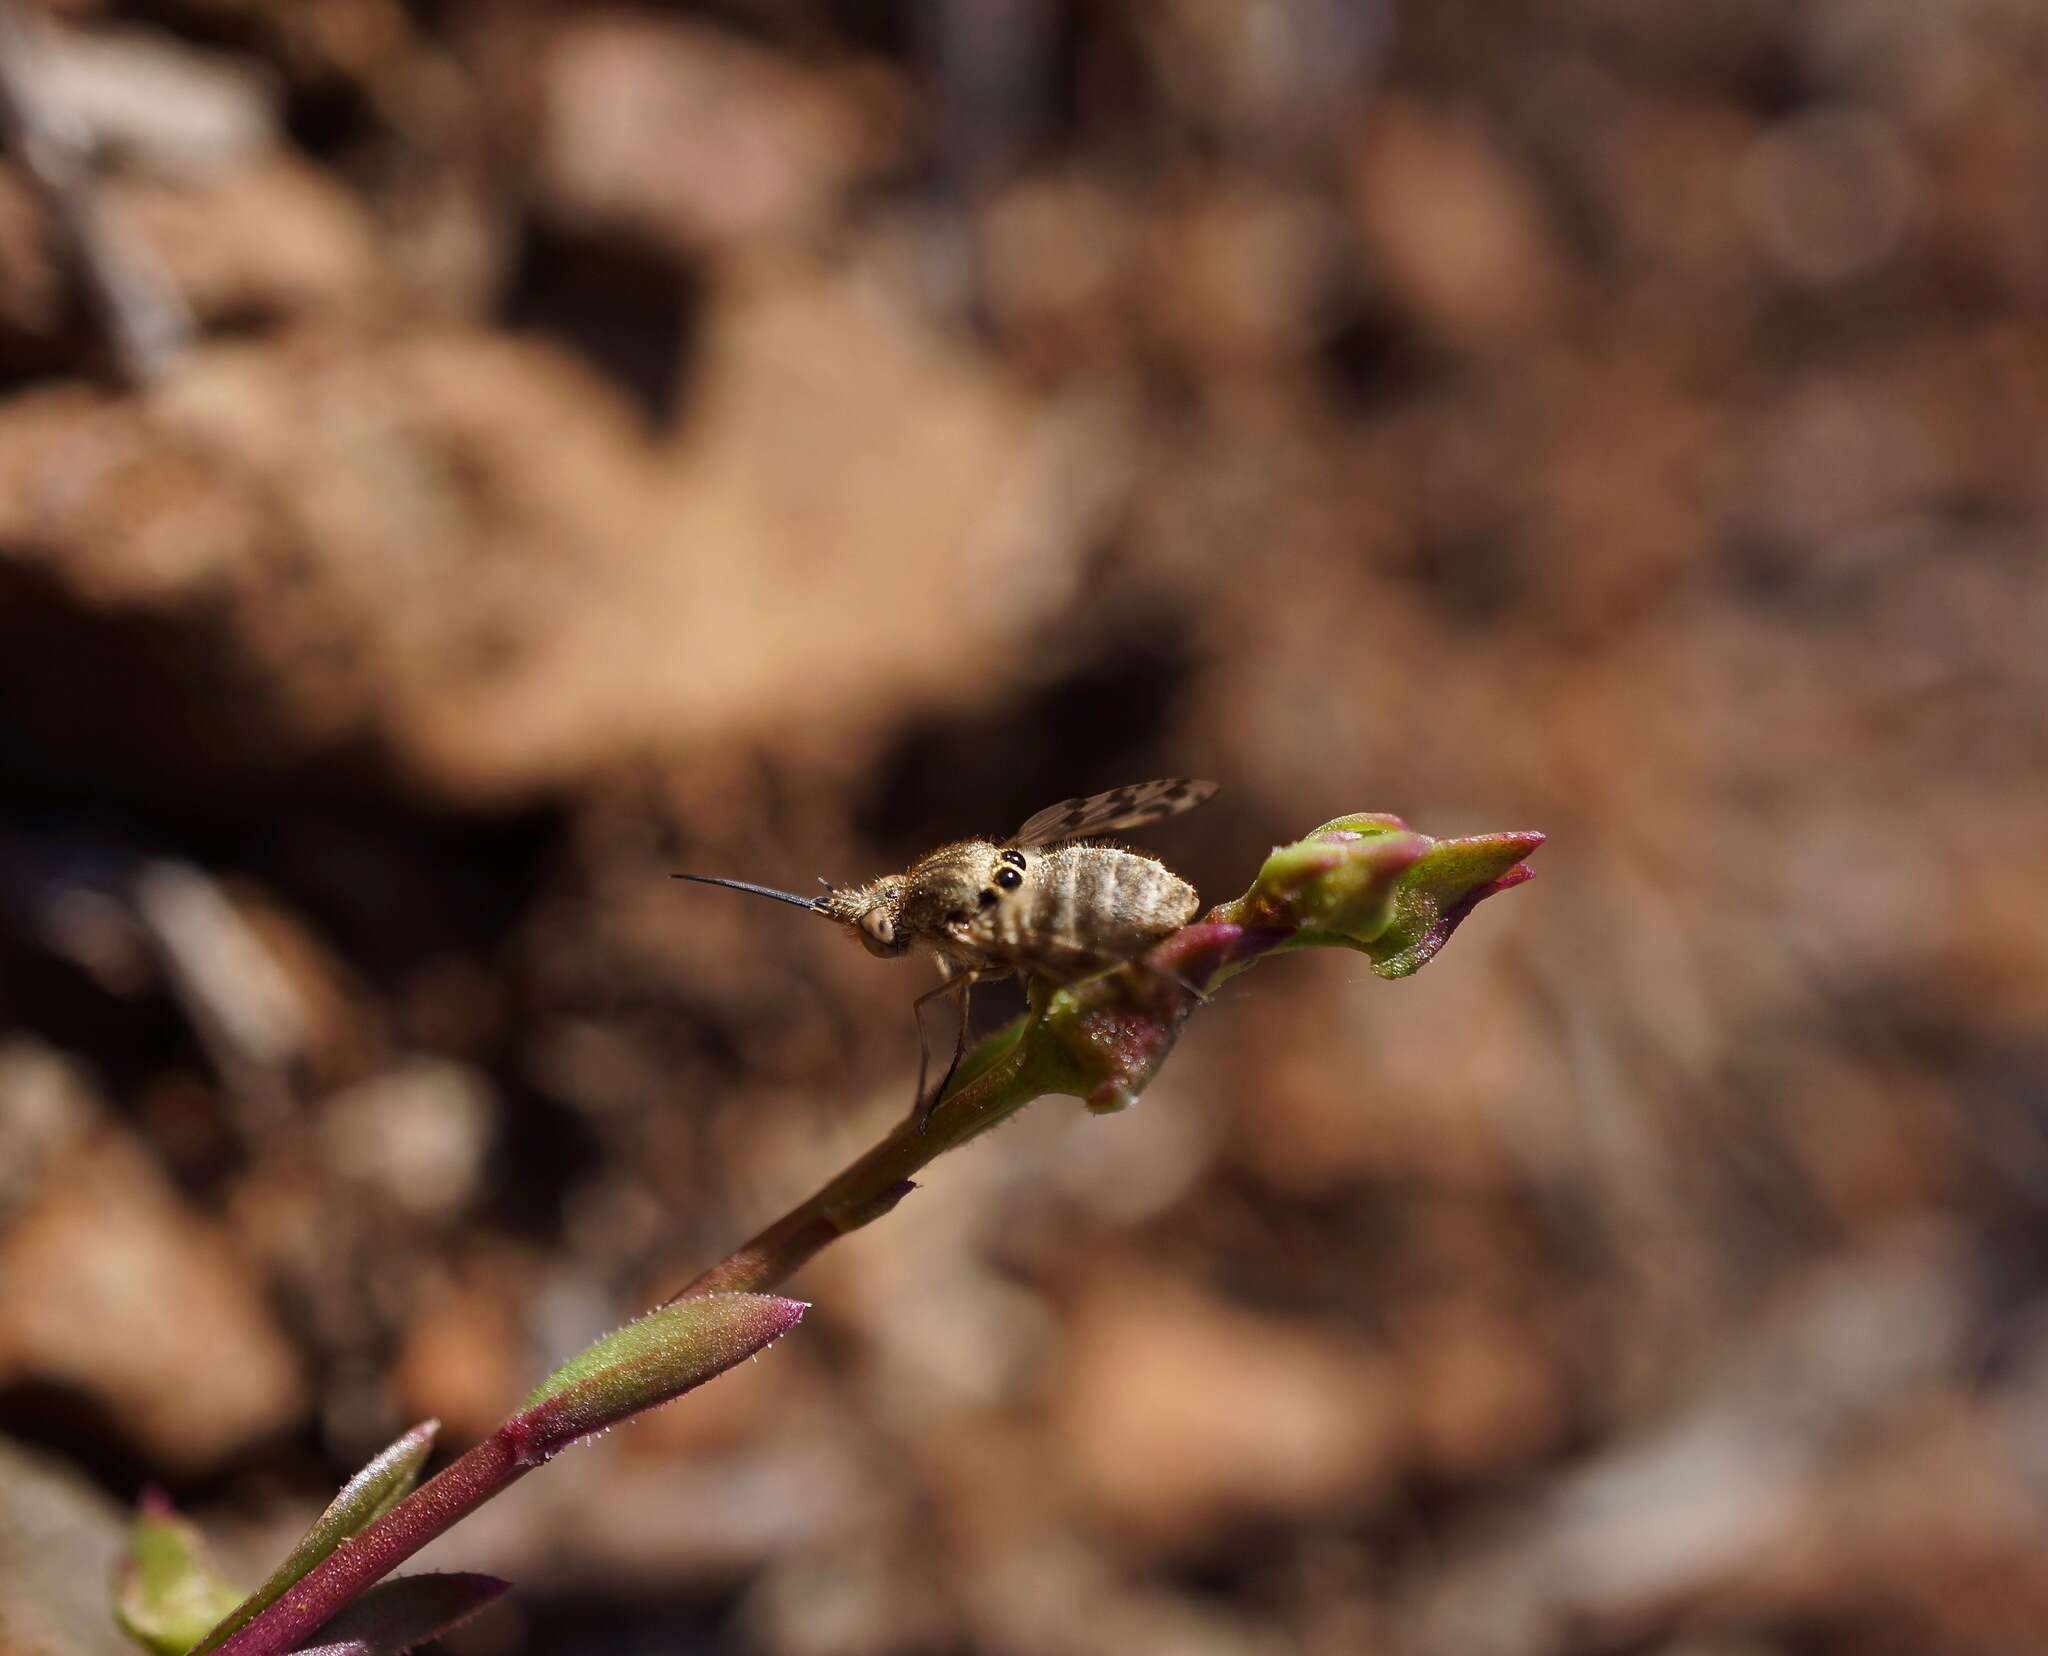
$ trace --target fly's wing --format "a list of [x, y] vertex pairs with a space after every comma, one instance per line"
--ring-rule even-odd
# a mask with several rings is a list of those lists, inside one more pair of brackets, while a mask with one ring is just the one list
[[1160, 779], [1054, 804], [1030, 817], [1008, 842], [1015, 846], [1032, 847], [1137, 828], [1196, 807], [1215, 795], [1218, 785], [1214, 782], [1185, 779]]

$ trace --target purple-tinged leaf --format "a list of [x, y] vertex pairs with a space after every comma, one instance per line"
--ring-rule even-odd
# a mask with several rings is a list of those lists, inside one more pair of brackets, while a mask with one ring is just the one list
[[279, 1656], [297, 1649], [374, 1584], [432, 1540], [579, 1438], [686, 1391], [763, 1348], [797, 1322], [807, 1307], [798, 1302], [754, 1293], [717, 1293], [679, 1299], [598, 1342], [562, 1367], [499, 1428], [314, 1567], [292, 1590], [227, 1639], [218, 1656]]
[[1393, 918], [1390, 901], [1396, 880], [1429, 850], [1433, 842], [1390, 815], [1363, 814], [1335, 820], [1301, 840], [1275, 849], [1262, 866], [1250, 890], [1234, 903], [1224, 905], [1211, 917], [1262, 928], [1284, 928], [1296, 933], [1286, 946], [1339, 945], [1363, 947], [1381, 934]]
[[277, 1599], [345, 1541], [384, 1514], [411, 1489], [438, 1433], [439, 1422], [431, 1419], [409, 1430], [363, 1467], [340, 1492], [268, 1579], [220, 1620], [193, 1649], [190, 1656], [206, 1656]]
[[529, 1398], [503, 1429], [533, 1461], [545, 1460], [577, 1440], [643, 1410], [675, 1398], [761, 1350], [795, 1326], [807, 1308], [803, 1303], [771, 1295], [718, 1293], [676, 1299], [603, 1338], [561, 1366]]
[[1208, 921], [1290, 931], [1278, 947], [1347, 946], [1369, 954], [1378, 975], [1391, 978], [1414, 973], [1433, 956], [1477, 901], [1531, 878], [1522, 861], [1545, 842], [1540, 832], [1507, 832], [1439, 841], [1411, 830], [1398, 817], [1374, 813], [1338, 818], [1301, 840], [1273, 851], [1245, 897], [1219, 906]]
[[467, 1573], [416, 1575], [389, 1580], [367, 1591], [318, 1630], [311, 1642], [298, 1647], [295, 1656], [397, 1656], [462, 1624], [505, 1592], [510, 1584], [491, 1576]]
[[1376, 974], [1387, 979], [1410, 975], [1430, 960], [1479, 901], [1527, 881], [1534, 874], [1523, 861], [1545, 842], [1542, 833], [1524, 830], [1437, 841], [1396, 880], [1391, 898], [1391, 918], [1384, 931], [1367, 946]]
[[[1370, 812], [1340, 818], [1269, 854], [1250, 890], [1159, 943], [1141, 962], [1053, 993], [1032, 992], [1031, 1011], [967, 1060], [933, 1122], [950, 1143], [980, 1132], [1033, 1097], [1052, 1091], [1080, 1097], [1094, 1113], [1112, 1113], [1132, 1105], [1171, 1051], [1181, 1025], [1202, 996], [1270, 951], [1312, 947], [1348, 947], [1368, 954], [1378, 975], [1396, 978], [1420, 969], [1479, 900], [1530, 877], [1520, 862], [1544, 841], [1539, 833], [1503, 833], [1441, 842], [1411, 830], [1399, 817]], [[948, 1130], [947, 1109], [999, 1063], [1004, 1096], [975, 1098], [980, 1118]]]
[[115, 1615], [124, 1633], [157, 1656], [185, 1656], [205, 1633], [236, 1604], [241, 1592], [211, 1569], [196, 1529], [174, 1515], [165, 1497], [152, 1492], [144, 1496], [116, 1582]]

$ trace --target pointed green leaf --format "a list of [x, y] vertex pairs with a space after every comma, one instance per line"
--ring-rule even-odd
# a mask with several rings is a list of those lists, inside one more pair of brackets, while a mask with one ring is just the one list
[[1289, 932], [1274, 948], [1344, 946], [1369, 954], [1378, 975], [1390, 978], [1410, 975], [1430, 960], [1478, 901], [1532, 877], [1522, 861], [1544, 843], [1542, 833], [1506, 832], [1438, 841], [1408, 829], [1398, 816], [1362, 814], [1335, 819], [1300, 841], [1274, 849], [1247, 894], [1212, 911], [1210, 922]]
[[277, 1599], [338, 1546], [389, 1510], [411, 1489], [438, 1433], [439, 1421], [429, 1420], [404, 1433], [353, 1477], [268, 1579], [212, 1626], [190, 1656], [206, 1656]]
[[544, 1459], [576, 1440], [638, 1411], [672, 1399], [764, 1348], [800, 1320], [807, 1306], [773, 1295], [717, 1293], [674, 1300], [594, 1343], [548, 1377], [507, 1424], [536, 1459]]
[[1390, 816], [1358, 815], [1326, 824], [1304, 839], [1275, 849], [1263, 864], [1251, 889], [1232, 908], [1231, 918], [1240, 923], [1296, 929], [1297, 934], [1286, 947], [1339, 944], [1359, 947], [1379, 936], [1391, 921], [1390, 895], [1399, 876], [1426, 853], [1432, 842]]
[[1390, 919], [1384, 930], [1366, 946], [1377, 975], [1390, 979], [1409, 975], [1429, 961], [1478, 902], [1534, 877], [1523, 861], [1545, 842], [1541, 832], [1507, 832], [1437, 841], [1395, 880], [1389, 901]]
[[161, 1496], [146, 1497], [131, 1533], [128, 1552], [120, 1567], [114, 1611], [123, 1632], [157, 1656], [185, 1656], [214, 1623], [232, 1608], [240, 1597], [239, 1590], [213, 1571], [205, 1556], [203, 1544], [194, 1526], [176, 1517]]

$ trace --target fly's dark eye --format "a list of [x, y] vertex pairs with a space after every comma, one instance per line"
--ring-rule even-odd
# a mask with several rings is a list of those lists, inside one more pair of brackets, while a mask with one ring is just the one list
[[980, 891], [978, 901], [980, 907], [985, 909], [998, 901], [998, 894], [994, 889], [984, 888]]
[[1021, 852], [1012, 848], [1004, 850], [1001, 854], [1001, 859], [1020, 871], [1027, 867], [1027, 860]]
[[997, 883], [1006, 890], [1014, 889], [1022, 883], [1022, 875], [1013, 867], [1006, 867], [997, 872], [995, 878]]

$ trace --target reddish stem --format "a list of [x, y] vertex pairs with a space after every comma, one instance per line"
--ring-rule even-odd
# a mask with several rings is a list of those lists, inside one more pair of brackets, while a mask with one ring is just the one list
[[407, 1496], [383, 1518], [347, 1540], [257, 1618], [220, 1646], [213, 1656], [276, 1656], [294, 1649], [353, 1600], [437, 1536], [542, 1463], [533, 1455], [517, 1416]]
[[[290, 1591], [216, 1650], [212, 1656], [283, 1656], [402, 1561], [590, 1427], [566, 1430], [556, 1400], [523, 1411], [329, 1556]], [[942, 1099], [927, 1132], [907, 1121], [805, 1201], [697, 1279], [673, 1299], [720, 1291], [768, 1291], [832, 1241], [891, 1210], [913, 1187], [907, 1175], [1016, 1107], [1014, 1084], [993, 1069], [972, 1076]], [[1298, 919], [1286, 901], [1255, 889], [1164, 941], [1147, 958], [1091, 985], [1080, 1022], [1119, 1005], [1135, 1014], [1117, 1032], [1129, 1091], [1144, 1084], [1198, 997], [1266, 952], [1293, 940]], [[1528, 877], [1518, 860], [1541, 844], [1540, 834], [1490, 836], [1518, 856], [1516, 865], [1453, 896], [1427, 935], [1415, 943], [1416, 965], [1429, 957], [1476, 902]], [[1423, 849], [1389, 844], [1378, 856], [1388, 881], [1417, 861]], [[1365, 838], [1357, 831], [1337, 827], [1324, 832], [1333, 846]], [[1148, 1043], [1137, 1038], [1148, 1024], [1156, 1038]], [[1397, 818], [1339, 819], [1394, 824]]]

